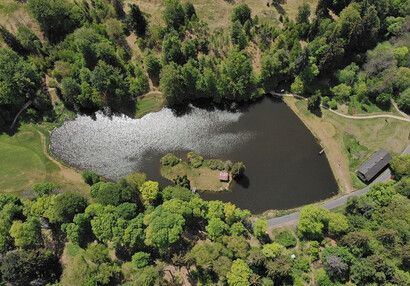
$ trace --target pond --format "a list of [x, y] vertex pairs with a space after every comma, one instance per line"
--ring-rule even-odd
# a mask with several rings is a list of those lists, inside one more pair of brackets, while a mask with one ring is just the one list
[[108, 116], [98, 113], [94, 117], [86, 116], [78, 116], [75, 120], [66, 122], [52, 133], [50, 148], [54, 155], [74, 167], [92, 170], [109, 179], [117, 180], [131, 172], [146, 172], [149, 179], [159, 181], [163, 187], [170, 183], [159, 174], [159, 159], [168, 152], [183, 156], [192, 149], [207, 158], [219, 158], [224, 160], [241, 161], [246, 165], [246, 176], [232, 185], [232, 192], [216, 193], [201, 193], [202, 198], [209, 200], [214, 199], [232, 202], [239, 207], [249, 209], [255, 214], [271, 209], [288, 209], [325, 199], [337, 193], [337, 185], [325, 155], [318, 155], [321, 148], [311, 133], [294, 113], [281, 101], [265, 98], [236, 112], [214, 109], [206, 109], [190, 106], [188, 110], [181, 115], [177, 115], [171, 109], [165, 108], [158, 112], [149, 114], [140, 119], [134, 119], [124, 116]]

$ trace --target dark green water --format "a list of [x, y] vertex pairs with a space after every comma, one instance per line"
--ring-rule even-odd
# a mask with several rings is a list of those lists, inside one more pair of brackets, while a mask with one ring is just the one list
[[218, 193], [201, 193], [202, 198], [230, 201], [239, 207], [249, 209], [255, 214], [271, 209], [285, 209], [299, 206], [327, 198], [337, 193], [337, 186], [325, 154], [319, 156], [320, 147], [311, 133], [291, 110], [282, 102], [265, 98], [259, 102], [251, 105], [244, 110], [235, 113], [217, 110], [209, 111], [193, 107], [183, 115], [176, 115], [170, 110], [166, 108], [157, 113], [152, 113], [140, 119], [131, 119], [124, 116], [111, 118], [98, 114], [95, 120], [85, 116], [79, 116], [76, 120], [68, 122], [54, 131], [51, 137], [51, 150], [55, 156], [78, 168], [93, 170], [111, 179], [116, 180], [130, 172], [141, 171], [147, 173], [149, 179], [159, 181], [163, 186], [170, 184], [159, 175], [159, 160], [164, 154], [171, 152], [183, 155], [193, 150], [208, 158], [218, 158], [244, 162], [246, 166], [246, 176], [233, 185], [232, 192]]

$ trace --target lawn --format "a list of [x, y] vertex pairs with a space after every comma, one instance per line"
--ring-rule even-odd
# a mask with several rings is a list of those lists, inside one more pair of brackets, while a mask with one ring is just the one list
[[161, 93], [157, 92], [159, 93], [151, 93], [145, 96], [138, 99], [136, 105], [136, 111], [135, 118], [140, 118], [147, 114], [152, 112], [156, 112], [162, 109], [165, 104], [165, 100]]
[[227, 188], [229, 188], [229, 182], [221, 182], [219, 179], [220, 170], [213, 170], [206, 166], [202, 166], [198, 168], [193, 167], [184, 162], [180, 162], [180, 163], [172, 167], [168, 166], [161, 166], [161, 175], [168, 180], [173, 181], [178, 175], [181, 176], [187, 175], [190, 182], [191, 189], [196, 188], [197, 190], [210, 191], [220, 191], [222, 187], [223, 191]]
[[410, 123], [401, 120], [379, 118], [362, 120], [347, 119], [339, 116], [327, 110], [321, 109], [321, 118], [309, 112], [306, 107], [306, 101], [293, 98], [283, 98], [287, 105], [292, 109], [319, 140], [325, 151], [331, 167], [333, 171], [343, 194], [363, 186], [354, 173], [358, 166], [368, 159], [371, 155], [382, 147], [394, 156], [399, 155], [410, 142], [409, 138]]
[[[261, 22], [270, 22], [274, 21], [278, 23], [280, 13], [286, 13], [290, 19], [295, 19], [298, 6], [302, 5], [307, 0], [284, 0], [275, 8], [273, 5], [267, 6], [267, 2], [272, 3], [272, 1], [262, 0], [242, 0], [234, 1], [235, 4], [230, 4], [230, 1], [222, 0], [190, 0], [194, 5], [197, 14], [200, 20], [202, 20], [208, 24], [211, 30], [218, 28], [226, 28], [230, 22], [229, 18], [234, 5], [245, 3], [252, 9], [252, 18], [257, 14]], [[130, 3], [134, 3], [140, 6], [141, 10], [151, 15], [150, 18], [150, 23], [157, 25], [163, 25], [162, 12], [165, 7], [164, 0], [129, 0], [124, 2], [126, 7]], [[318, 1], [316, 0], [308, 0], [307, 2], [311, 7], [312, 15], [313, 15]]]
[[11, 193], [21, 196], [31, 196], [30, 188], [32, 184], [45, 181], [59, 184], [61, 189], [68, 191], [88, 194], [88, 187], [83, 181], [79, 172], [62, 164], [50, 156], [47, 152], [46, 145], [48, 135], [48, 131], [40, 127], [32, 125], [24, 125], [19, 128], [18, 132], [11, 136], [5, 133], [1, 133], [0, 138], [0, 160], [1, 164], [0, 175], [0, 192]]

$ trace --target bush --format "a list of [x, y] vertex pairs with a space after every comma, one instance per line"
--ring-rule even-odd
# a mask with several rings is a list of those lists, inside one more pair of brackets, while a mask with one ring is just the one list
[[44, 195], [48, 195], [51, 194], [52, 191], [58, 189], [60, 185], [56, 184], [43, 182], [43, 183], [32, 184], [32, 189], [38, 198]]
[[337, 102], [335, 100], [331, 100], [328, 104], [330, 109], [336, 110], [337, 108]]
[[300, 261], [299, 259], [296, 265], [296, 268], [302, 271], [307, 273], [310, 272], [311, 268], [310, 269], [310, 264], [309, 260], [305, 258], [301, 258]]
[[309, 97], [307, 101], [307, 105], [309, 110], [312, 111], [319, 109], [321, 101], [319, 95], [314, 95], [310, 97]]
[[310, 251], [311, 261], [313, 262], [318, 260], [319, 258], [319, 242], [315, 241], [312, 241], [310, 244]]
[[232, 162], [229, 160], [228, 160], [224, 162], [224, 170], [228, 172], [229, 171], [232, 169]]
[[234, 164], [233, 165], [231, 171], [232, 177], [235, 179], [237, 179], [243, 176], [245, 171], [246, 167], [242, 162], [238, 162]]
[[212, 159], [208, 161], [209, 167], [210, 169], [214, 170], [218, 170], [223, 171], [224, 169], [224, 162], [222, 160], [216, 159]]
[[326, 106], [329, 106], [329, 102], [330, 100], [328, 96], [325, 96], [321, 98], [321, 103]]
[[314, 278], [316, 282], [316, 285], [321, 286], [332, 286], [334, 285], [332, 281], [330, 279], [326, 273], [323, 269], [321, 269], [314, 272]]
[[297, 244], [297, 240], [295, 236], [288, 230], [285, 230], [277, 235], [275, 241], [284, 246], [287, 248], [291, 248], [296, 246]]
[[406, 155], [396, 157], [391, 160], [390, 165], [391, 168], [394, 172], [395, 177], [399, 180], [403, 177], [409, 175], [410, 175], [410, 153]]
[[86, 170], [82, 172], [82, 177], [84, 180], [84, 182], [91, 186], [99, 182], [100, 182], [100, 176], [96, 173], [92, 171]]
[[182, 187], [188, 189], [190, 189], [190, 182], [188, 178], [187, 179], [187, 175], [181, 176], [178, 175], [177, 178], [176, 178], [173, 180], [176, 185], [177, 186]]
[[302, 279], [308, 283], [310, 282], [311, 278], [311, 276], [309, 274], [305, 273], [302, 274]]
[[155, 77], [158, 78], [161, 70], [161, 64], [160, 59], [159, 59], [152, 54], [149, 54], [145, 59], [145, 63], [146, 69], [148, 73], [151, 77]]
[[132, 257], [132, 265], [137, 268], [143, 268], [148, 265], [150, 257], [150, 255], [149, 253], [141, 252], [136, 252]]
[[161, 164], [164, 166], [171, 166], [171, 167], [178, 164], [180, 161], [174, 154], [170, 153], [168, 153], [160, 159]]
[[197, 168], [201, 166], [203, 162], [204, 158], [200, 155], [197, 153], [193, 152], [189, 152], [187, 155], [188, 162], [195, 168]]

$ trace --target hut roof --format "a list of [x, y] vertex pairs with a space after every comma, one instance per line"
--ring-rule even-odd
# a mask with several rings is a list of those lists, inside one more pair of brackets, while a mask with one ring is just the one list
[[365, 178], [368, 182], [369, 181], [376, 175], [386, 166], [388, 165], [392, 158], [390, 154], [385, 150], [384, 149], [380, 149], [375, 153], [364, 163], [360, 166], [357, 172], [362, 174]]
[[225, 172], [220, 172], [219, 177], [220, 180], [223, 181], [229, 181], [229, 173]]

